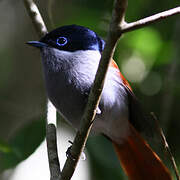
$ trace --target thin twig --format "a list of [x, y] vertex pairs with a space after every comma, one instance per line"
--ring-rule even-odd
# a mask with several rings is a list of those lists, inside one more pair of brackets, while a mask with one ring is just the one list
[[36, 5], [33, 0], [23, 0], [24, 3], [28, 13], [32, 21], [34, 28], [35, 26], [36, 31], [38, 34], [40, 38], [46, 34], [48, 33], [46, 32], [48, 32], [44, 22], [40, 13]]
[[151, 112], [151, 115], [152, 117], [155, 121], [158, 132], [160, 136], [165, 149], [171, 161], [173, 168], [174, 169], [177, 180], [180, 180], [180, 176], [178, 170], [175, 160], [172, 154], [169, 146], [166, 140], [166, 138], [161, 127], [160, 128], [158, 120], [157, 118], [153, 112]]
[[48, 124], [46, 132], [47, 133], [46, 137], [48, 153], [49, 162], [50, 176], [51, 177], [50, 180], [59, 180], [60, 178], [60, 167], [58, 155], [57, 150], [57, 143], [56, 132], [56, 128], [54, 124]]
[[176, 7], [176, 8], [171, 9], [154, 15], [144, 18], [135, 22], [129, 23], [125, 23], [123, 27], [121, 28], [121, 32], [124, 33], [138, 29], [149, 25], [156, 22], [167, 18], [174, 15], [179, 14], [180, 14], [180, 7]]
[[95, 79], [94, 83], [91, 89], [86, 108], [83, 116], [81, 120], [81, 124], [80, 129], [77, 133], [71, 149], [71, 156], [68, 157], [66, 161], [63, 169], [61, 175], [61, 180], [70, 180], [73, 174], [75, 169], [81, 153], [83, 150], [88, 136], [91, 128], [91, 126], [95, 116], [97, 107], [99, 102], [104, 82], [108, 67], [111, 59], [113, 55], [116, 44], [120, 36], [118, 29], [118, 26], [121, 26], [127, 5], [127, 0], [115, 0], [114, 9], [113, 8], [112, 18], [109, 30], [107, 41], [100, 62]]
[[48, 157], [50, 173], [50, 180], [59, 180], [60, 178], [60, 165], [58, 156], [57, 145], [57, 141], [56, 124], [57, 119], [56, 114], [56, 110], [52, 103], [48, 100], [47, 105], [47, 111], [46, 128], [46, 137], [47, 147]]
[[[47, 147], [49, 164], [51, 179], [52, 180], [58, 180], [60, 177], [60, 166], [57, 149], [56, 128], [56, 110], [49, 100], [48, 99], [47, 106], [47, 110], [46, 129], [46, 135]], [[36, 5], [33, 0], [23, 0], [28, 13], [36, 30], [40, 38], [46, 34], [48, 33], [47, 29], [39, 11]]]

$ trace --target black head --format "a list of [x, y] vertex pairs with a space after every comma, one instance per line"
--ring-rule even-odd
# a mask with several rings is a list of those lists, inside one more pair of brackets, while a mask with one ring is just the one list
[[45, 35], [44, 37], [40, 39], [39, 43], [35, 44], [29, 42], [29, 44], [39, 47], [43, 46], [43, 44], [48, 46], [56, 48], [60, 50], [69, 51], [74, 52], [72, 51], [83, 50], [97, 50], [101, 52], [103, 51], [104, 45], [105, 43], [96, 33], [89, 29], [85, 27], [76, 25], [69, 25], [67, 26], [63, 26], [52, 31]]

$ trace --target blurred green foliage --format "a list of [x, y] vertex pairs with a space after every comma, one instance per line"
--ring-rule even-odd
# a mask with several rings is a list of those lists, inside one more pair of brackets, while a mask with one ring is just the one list
[[[134, 51], [137, 51], [144, 56], [144, 60], [146, 58], [150, 59], [154, 59], [159, 51], [162, 45], [162, 40], [161, 42], [160, 36], [157, 31], [152, 28], [144, 28], [128, 34], [126, 36], [124, 39], [124, 41], [127, 45], [129, 47]], [[146, 45], [147, 43], [148, 45], [148, 46]]]
[[0, 160], [1, 164], [0, 165], [1, 171], [5, 169], [11, 168], [13, 167], [20, 162], [25, 159], [34, 152], [34, 151], [40, 144], [43, 140], [45, 136], [45, 119], [44, 117], [40, 117], [39, 120], [33, 121], [28, 124], [21, 129], [17, 132], [16, 132], [15, 136], [14, 136], [6, 143], [0, 141]]
[[[33, 51], [25, 45], [25, 41], [38, 39], [25, 9], [21, 1], [8, 1], [0, 1], [0, 17], [1, 27], [0, 32], [2, 36], [0, 44], [0, 94], [1, 98], [0, 107], [1, 122], [0, 131], [0, 166], [1, 170], [12, 167], [33, 153], [36, 148], [44, 138], [44, 123], [46, 101], [45, 90], [43, 83], [39, 53], [38, 51]], [[180, 46], [177, 32], [179, 32], [179, 15], [168, 19], [137, 31], [131, 32], [123, 35], [117, 46], [114, 58], [123, 70], [123, 64], [128, 62], [132, 58], [138, 58], [145, 65], [145, 74], [142, 80], [132, 84], [135, 93], [142, 103], [144, 108], [147, 112], [153, 111], [161, 117], [166, 113], [167, 120], [161, 119], [161, 124], [165, 128], [169, 143], [177, 162], [180, 162], [180, 147], [178, 135], [180, 128], [179, 102], [180, 100], [179, 63], [178, 59], [180, 58], [179, 49]], [[105, 39], [107, 32], [113, 4], [113, 0], [75, 0], [47, 1], [39, 0], [37, 3], [44, 18], [49, 30], [62, 25], [69, 24], [79, 24], [90, 28], [96, 32]], [[87, 146], [90, 154], [93, 180], [103, 179], [106, 180], [112, 179], [112, 173], [114, 180], [119, 179], [126, 179], [116, 159], [112, 146], [104, 137], [98, 137], [89, 138]], [[145, 1], [141, 0], [133, 1], [129, 1], [126, 18], [127, 22], [133, 21], [179, 5], [179, 1], [176, 0], [172, 2], [171, 0], [163, 1], [149, 0]], [[163, 106], [167, 104], [171, 104], [166, 110]], [[52, 14], [52, 20], [48, 17]], [[5, 19], [4, 13], [7, 15]], [[135, 67], [130, 68], [135, 69]]]

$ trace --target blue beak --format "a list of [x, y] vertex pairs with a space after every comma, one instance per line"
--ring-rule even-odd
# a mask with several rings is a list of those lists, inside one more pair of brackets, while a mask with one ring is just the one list
[[28, 41], [27, 44], [35, 47], [40, 48], [46, 47], [49, 46], [45, 43], [38, 41]]

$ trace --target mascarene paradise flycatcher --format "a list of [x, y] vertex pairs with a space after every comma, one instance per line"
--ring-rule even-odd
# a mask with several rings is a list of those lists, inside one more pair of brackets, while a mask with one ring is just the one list
[[[105, 43], [96, 33], [89, 29], [78, 25], [70, 25], [58, 28], [45, 35], [40, 41], [31, 41], [27, 43], [39, 48], [41, 52], [44, 75], [47, 92], [49, 98], [61, 115], [77, 129], [80, 127], [80, 121], [84, 111], [88, 98], [89, 93], [94, 80], [97, 69]], [[92, 128], [93, 131], [104, 134], [112, 142], [122, 167], [130, 180], [172, 180], [171, 176], [168, 170], [155, 152], [150, 147], [140, 134], [139, 122], [143, 122], [144, 118], [139, 108], [137, 100], [127, 80], [124, 78], [115, 62], [112, 59], [109, 67], [103, 89], [101, 98]]]

